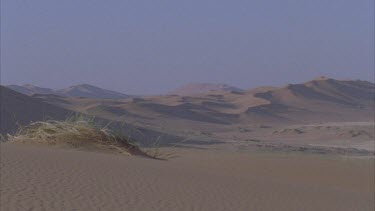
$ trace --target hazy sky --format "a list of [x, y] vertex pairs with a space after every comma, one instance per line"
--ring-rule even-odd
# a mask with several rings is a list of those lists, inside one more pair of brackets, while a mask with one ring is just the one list
[[203, 82], [226, 83], [244, 88], [248, 88], [262, 85], [280, 85], [308, 80], [321, 75], [326, 75], [331, 77], [374, 80], [374, 0], [183, 0], [8, 0], [1, 0], [1, 84], [23, 84], [27, 83], [52, 88], [60, 88], [80, 83], [87, 83], [131, 94], [149, 94], [162, 93], [189, 82]]

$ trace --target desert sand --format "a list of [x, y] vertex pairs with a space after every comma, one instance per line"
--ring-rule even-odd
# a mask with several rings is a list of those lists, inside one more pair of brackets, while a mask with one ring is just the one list
[[[141, 210], [270, 210], [374, 210], [374, 158], [346, 158], [335, 156], [328, 156], [270, 153], [255, 153], [227, 151], [188, 149], [174, 149], [178, 157], [165, 161], [156, 160], [133, 156], [40, 147], [19, 145], [7, 143], [1, 145], [1, 210]], [[167, 151], [172, 149], [162, 149]]]
[[[339, 80], [327, 78], [319, 78], [307, 82], [279, 87], [262, 87], [246, 90], [239, 90], [230, 86], [221, 84], [193, 84], [182, 87], [180, 91], [190, 94], [192, 88], [195, 94], [187, 95], [135, 96], [120, 94], [89, 85], [79, 85], [67, 88], [65, 94], [61, 94], [58, 90], [49, 94], [48, 89], [27, 85], [16, 88], [12, 86], [1, 88], [3, 94], [0, 103], [4, 112], [1, 119], [0, 133], [4, 135], [15, 132], [19, 124], [26, 125], [33, 121], [58, 120], [69, 118], [73, 115], [86, 115], [92, 118], [96, 117], [96, 124], [109, 127], [113, 130], [132, 137], [143, 146], [149, 146], [154, 144], [156, 139], [161, 141], [157, 144], [165, 146], [173, 146], [182, 142], [192, 145], [209, 145], [219, 143], [224, 143], [248, 148], [249, 143], [256, 146], [276, 145], [277, 149], [286, 145], [292, 148], [307, 148], [311, 147], [328, 148], [350, 148], [357, 151], [367, 151], [374, 154], [374, 102], [375, 84], [371, 82], [355, 80]], [[28, 95], [23, 95], [9, 89], [10, 88]], [[332, 151], [332, 149], [324, 149], [320, 151]], [[196, 94], [195, 90], [204, 91]]]
[[[142, 211], [167, 210], [311, 210], [375, 210], [374, 181], [374, 103], [373, 99], [375, 84], [364, 81], [346, 81], [323, 78], [300, 84], [292, 84], [282, 87], [262, 87], [250, 90], [236, 90], [229, 86], [187, 87], [181, 91], [202, 90], [208, 92], [191, 95], [130, 96], [91, 86], [75, 86], [65, 90], [63, 95], [40, 88], [28, 86], [23, 87], [24, 95], [0, 86], [2, 114], [0, 125], [0, 133], [8, 138], [8, 142], [1, 144], [0, 210], [138, 210]], [[64, 127], [52, 131], [49, 124], [42, 130], [30, 130], [34, 135], [20, 141], [9, 141], [8, 133], [13, 134], [20, 124], [26, 125], [36, 121], [57, 120], [71, 119], [72, 114], [92, 117], [100, 131], [110, 129], [127, 137], [129, 142], [135, 140], [141, 147], [158, 146], [165, 152], [173, 151], [177, 156], [166, 161], [115, 153], [118, 146], [112, 142], [103, 142], [102, 136], [75, 135], [76, 139], [66, 135]], [[53, 139], [49, 137], [60, 135], [70, 138]], [[67, 130], [74, 134], [78, 131], [87, 131], [81, 130]], [[91, 95], [100, 91], [103, 96]], [[17, 133], [15, 137], [25, 137]]]

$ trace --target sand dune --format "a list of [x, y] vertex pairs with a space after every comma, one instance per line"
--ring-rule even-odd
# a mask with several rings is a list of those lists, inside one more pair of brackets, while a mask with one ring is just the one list
[[38, 121], [48, 119], [64, 119], [68, 116], [74, 113], [74, 111], [69, 110], [43, 102], [42, 100], [24, 95], [4, 87], [0, 86], [1, 98], [0, 104], [1, 110], [1, 122], [0, 133], [3, 134], [14, 132], [17, 128], [19, 124], [24, 125], [29, 123], [32, 121]]
[[185, 150], [176, 151], [180, 157], [167, 161], [161, 161], [132, 157], [86, 152], [61, 150], [39, 147], [40, 148], [1, 144], [2, 169], [0, 210], [158, 210], [286, 210], [290, 211], [309, 210], [374, 210], [374, 160], [323, 158], [306, 156], [267, 154], [253, 154], [217, 151]]
[[[116, 126], [123, 123], [154, 132], [146, 132], [152, 136], [145, 138], [151, 140], [157, 139], [159, 134], [167, 134], [180, 140], [188, 139], [209, 143], [225, 142], [264, 138], [277, 129], [293, 125], [298, 125], [320, 124], [328, 122], [373, 122], [373, 109], [374, 103], [372, 98], [375, 93], [375, 84], [364, 81], [345, 81], [326, 78], [320, 78], [305, 83], [293, 84], [278, 88], [274, 87], [262, 87], [240, 92], [232, 92], [224, 90], [219, 90], [187, 96], [169, 95], [136, 97], [124, 99], [102, 99], [67, 97], [52, 95], [33, 95], [38, 100], [65, 109], [101, 118], [105, 122], [115, 122]], [[351, 141], [350, 146], [358, 146], [358, 138], [367, 146], [372, 146], [371, 137], [364, 135], [357, 136], [348, 134], [347, 129], [322, 137], [328, 142], [339, 138]], [[278, 137], [283, 141], [290, 137], [283, 133], [278, 133], [269, 138], [275, 141]], [[298, 136], [303, 144], [303, 140], [312, 140], [309, 136], [313, 133], [305, 133]], [[166, 142], [163, 135], [161, 143], [170, 143], [170, 139]], [[238, 132], [239, 127], [247, 129]], [[139, 134], [136, 134], [137, 138], [141, 138]], [[363, 130], [360, 127], [354, 130]], [[269, 129], [262, 127], [266, 125]]]
[[169, 93], [169, 94], [174, 95], [188, 96], [191, 95], [208, 94], [211, 92], [242, 92], [243, 90], [239, 88], [235, 87], [225, 84], [202, 83], [191, 83], [186, 85], [185, 85]]
[[[42, 120], [47, 114], [56, 119], [63, 119], [71, 112], [77, 112], [96, 117], [96, 124], [105, 125], [129, 136], [144, 145], [153, 145], [160, 135], [160, 146], [178, 146], [172, 150], [178, 157], [165, 161], [115, 154], [105, 145], [79, 145], [69, 139], [69, 148], [57, 149], [57, 143], [53, 142], [55, 147], [41, 145], [5, 143], [1, 146], [0, 210], [199, 210], [374, 210], [374, 151], [375, 143], [374, 139], [373, 105], [374, 84], [361, 81], [343, 81], [321, 78], [306, 83], [290, 85], [280, 88], [266, 87], [240, 92], [218, 90], [186, 96], [171, 95], [116, 99], [97, 99], [38, 94], [31, 97], [1, 87], [2, 100], [1, 133], [14, 131], [17, 121], [23, 124], [33, 121]], [[168, 152], [173, 149], [163, 149]]]
[[[245, 124], [259, 122], [266, 124], [273, 123], [318, 123], [322, 121], [361, 121], [370, 120], [373, 103], [373, 96], [375, 92], [375, 85], [369, 82], [363, 81], [342, 81], [324, 78], [299, 84], [292, 84], [281, 88], [269, 87], [262, 87], [237, 93], [230, 92], [220, 89], [209, 92], [204, 92], [198, 93], [188, 96], [159, 96], [139, 97], [128, 100], [111, 100], [107, 101], [95, 99], [67, 99], [71, 104], [60, 103], [52, 97], [44, 96], [37, 96], [52, 104], [70, 109], [95, 115], [100, 114], [100, 107], [105, 108], [107, 114], [118, 116], [127, 116], [135, 115], [138, 117], [189, 120], [197, 122], [210, 122], [214, 124], [233, 123], [240, 123]], [[80, 91], [82, 87], [73, 87], [72, 91], [76, 89]]]
[[[136, 114], [140, 117], [170, 119], [178, 119], [182, 121], [207, 122], [215, 124], [232, 124], [239, 123], [243, 124], [258, 123], [268, 124], [303, 123], [315, 123], [331, 121], [370, 121], [373, 103], [372, 97], [375, 92], [374, 84], [363, 81], [342, 81], [331, 79], [319, 79], [300, 84], [289, 85], [285, 87], [279, 88], [264, 87], [239, 93], [234, 93], [223, 91], [215, 91], [208, 93], [201, 93], [189, 96], [156, 96], [137, 98], [137, 100], [123, 101], [114, 104], [109, 101], [102, 102], [92, 101], [92, 106], [105, 105], [107, 108], [113, 106], [112, 111], [113, 115], [130, 117], [126, 114]], [[75, 101], [73, 103], [78, 108], [70, 107], [73, 109], [78, 109], [82, 112], [82, 103]], [[92, 110], [89, 114], [96, 115]]]
[[277, 117], [287, 119], [291, 122], [302, 122], [306, 123], [328, 121], [336, 121], [371, 120], [373, 111], [372, 109], [374, 104], [373, 98], [375, 91], [375, 84], [364, 81], [342, 81], [325, 78], [323, 79], [315, 80], [300, 84], [292, 84], [285, 87], [264, 92], [255, 93], [254, 96], [270, 101], [269, 104], [259, 105], [248, 109], [247, 113], [254, 115], [261, 113], [266, 116], [273, 116], [276, 121]]
[[72, 86], [64, 89], [56, 90], [56, 93], [62, 95], [62, 96], [77, 97], [94, 98], [115, 99], [120, 99], [127, 98], [130, 96], [121, 93], [101, 88], [97, 87], [87, 84], [82, 84], [80, 85]]

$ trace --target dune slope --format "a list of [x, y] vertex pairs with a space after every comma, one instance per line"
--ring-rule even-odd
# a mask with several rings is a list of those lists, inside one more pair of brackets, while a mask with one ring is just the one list
[[0, 104], [1, 110], [0, 133], [3, 134], [14, 132], [18, 128], [18, 124], [24, 125], [28, 124], [33, 121], [38, 121], [48, 119], [54, 119], [59, 120], [67, 118], [67, 117], [75, 112], [70, 111], [63, 108], [46, 103], [39, 99], [28, 96], [14, 91], [4, 87], [0, 85]]
[[374, 160], [342, 160], [304, 156], [263, 155], [185, 150], [177, 152], [181, 157], [168, 161], [159, 161], [134, 157], [115, 156], [115, 155], [18, 146], [2, 144], [2, 166], [0, 210], [140, 210], [182, 210], [284, 210], [288, 211], [311, 210], [360, 210], [369, 211], [374, 210]]

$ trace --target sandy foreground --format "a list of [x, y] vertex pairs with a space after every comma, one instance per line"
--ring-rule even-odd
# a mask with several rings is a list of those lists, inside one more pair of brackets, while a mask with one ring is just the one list
[[189, 149], [180, 149], [175, 152], [179, 157], [166, 161], [92, 152], [2, 144], [1, 149], [1, 201], [0, 210], [130, 210], [216, 210], [340, 210], [374, 210], [374, 159], [353, 158], [347, 159], [325, 156], [297, 155], [233, 152]]

